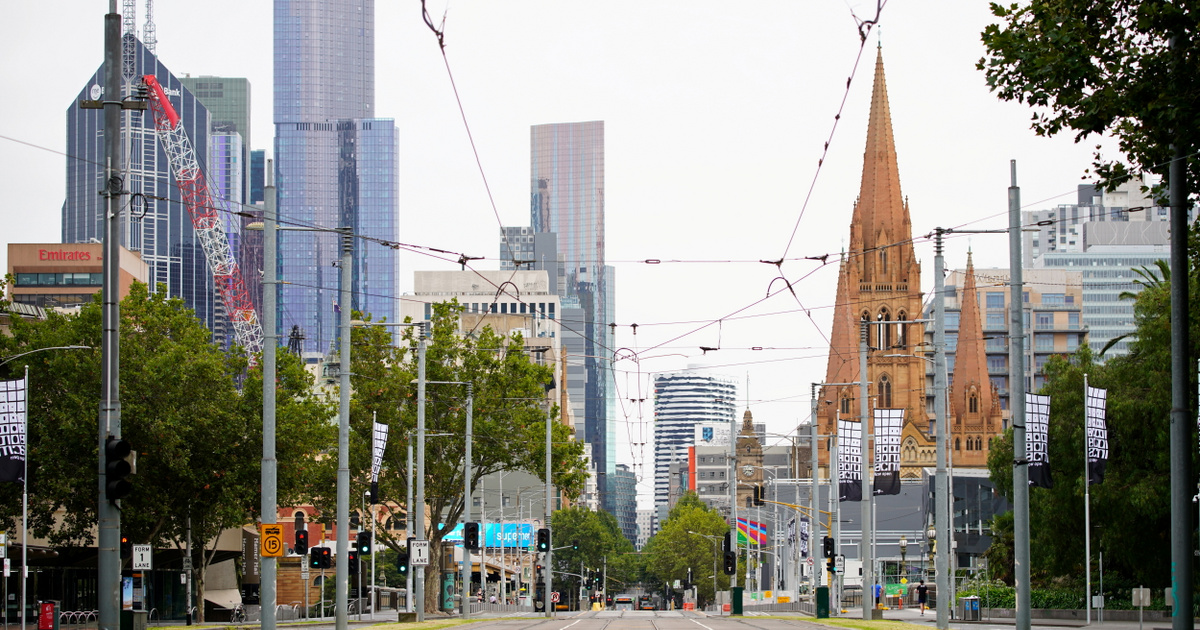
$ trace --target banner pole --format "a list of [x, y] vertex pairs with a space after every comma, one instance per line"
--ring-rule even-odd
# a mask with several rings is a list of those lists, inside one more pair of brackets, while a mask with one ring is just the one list
[[1090, 626], [1091, 620], [1091, 595], [1090, 548], [1090, 485], [1088, 437], [1090, 419], [1089, 418], [1089, 397], [1088, 374], [1084, 373], [1084, 427], [1083, 435], [1084, 455], [1085, 499], [1085, 599], [1086, 621]]

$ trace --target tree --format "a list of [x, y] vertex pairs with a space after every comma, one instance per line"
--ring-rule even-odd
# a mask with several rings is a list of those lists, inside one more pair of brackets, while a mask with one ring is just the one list
[[[1128, 163], [1102, 159], [1098, 147], [1094, 167], [1102, 183], [1112, 187], [1123, 182], [1131, 172], [1166, 174], [1174, 143], [1185, 147], [1184, 155], [1197, 145], [1196, 120], [1200, 119], [1200, 58], [1196, 49], [1200, 18], [1200, 2], [1189, 0], [1033, 0], [1023, 6], [992, 3], [992, 11], [1002, 22], [988, 26], [981, 35], [988, 53], [976, 66], [986, 73], [988, 84], [1001, 99], [1027, 103], [1036, 110], [1031, 127], [1040, 135], [1054, 135], [1070, 128], [1079, 142], [1092, 134], [1112, 133]], [[1195, 184], [1200, 160], [1188, 158], [1188, 183]], [[1169, 44], [1173, 34], [1178, 39], [1175, 50]]]
[[[261, 445], [261, 371], [254, 370], [239, 391], [237, 377], [247, 365], [244, 356], [225, 353], [211, 342], [211, 334], [178, 298], [167, 298], [165, 288], [151, 295], [145, 284], [135, 283], [121, 305], [121, 434], [138, 454], [132, 493], [121, 501], [122, 533], [138, 544], [182, 547], [190, 516], [192, 535], [201, 550], [214, 543], [221, 531], [251, 523], [259, 513]], [[73, 317], [50, 312], [45, 322], [14, 320], [11, 338], [0, 337], [0, 355], [16, 354], [28, 348], [87, 344], [93, 351], [54, 351], [37, 353], [5, 365], [0, 378], [13, 378], [30, 365], [30, 529], [66, 554], [83, 554], [93, 542], [97, 507], [98, 429], [97, 401], [101, 388], [101, 308], [93, 301]], [[329, 442], [328, 408], [313, 397], [308, 377], [296, 360], [281, 360], [277, 452], [280, 458], [279, 485], [282, 499], [302, 496], [306, 472]], [[20, 488], [5, 485], [0, 488], [0, 526], [8, 528], [20, 517]], [[205, 569], [216, 551], [210, 546], [200, 557], [198, 584], [202, 590]]]
[[570, 508], [555, 511], [552, 515], [553, 545], [557, 550], [553, 553], [554, 567], [554, 590], [577, 592], [580, 586], [579, 581], [573, 574], [578, 574], [581, 569], [607, 569], [607, 576], [612, 584], [631, 584], [637, 577], [637, 557], [633, 555], [633, 545], [621, 532], [615, 516], [608, 512], [591, 510], [582, 506], [574, 506]]
[[[427, 517], [425, 531], [413, 534], [430, 540], [432, 558], [442, 558], [442, 540], [461, 519], [464, 506], [463, 481], [466, 387], [459, 382], [473, 384], [473, 472], [470, 484], [474, 490], [480, 478], [501, 471], [522, 470], [539, 475], [545, 471], [546, 387], [553, 382], [554, 370], [531, 361], [520, 334], [504, 337], [488, 327], [469, 335], [458, 330], [462, 306], [455, 301], [434, 305], [426, 356], [426, 381], [441, 381], [427, 386], [425, 478]], [[415, 431], [418, 364], [417, 337], [414, 328], [406, 328], [400, 348], [391, 344], [391, 334], [384, 326], [356, 326], [352, 335], [351, 496], [360, 495], [369, 487], [371, 441], [373, 420], [390, 426], [379, 482], [381, 498], [396, 506], [407, 493], [407, 446]], [[587, 476], [582, 444], [571, 439], [572, 429], [558, 421], [552, 422], [553, 481], [564, 497], [577, 497]], [[436, 608], [440, 576], [436, 571], [426, 571], [426, 608]], [[381, 529], [378, 543], [398, 551], [404, 538]], [[334, 497], [327, 491], [314, 502], [325, 515], [334, 514]], [[323, 472], [328, 488], [333, 487], [335, 461], [328, 461]], [[551, 408], [550, 417], [557, 418], [557, 407]]]
[[[720, 514], [703, 503], [696, 494], [689, 492], [680, 498], [655, 536], [649, 541], [645, 550], [649, 557], [648, 568], [651, 573], [664, 582], [686, 579], [688, 568], [692, 569], [701, 602], [712, 602], [715, 597], [712, 578], [707, 577], [715, 569], [717, 589], [728, 589], [729, 577], [723, 573], [719, 556], [721, 549], [719, 539], [731, 530]], [[745, 563], [739, 562], [739, 568]]]

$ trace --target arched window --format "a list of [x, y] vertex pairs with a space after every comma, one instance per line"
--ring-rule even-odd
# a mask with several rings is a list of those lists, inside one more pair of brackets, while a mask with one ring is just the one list
[[305, 524], [305, 512], [301, 511], [297, 511], [294, 515], [294, 530], [299, 531], [306, 529]]
[[844, 393], [841, 399], [840, 410], [841, 414], [847, 415], [850, 414], [851, 400], [850, 396]]
[[961, 450], [961, 443], [959, 438], [955, 438], [955, 450]]
[[880, 377], [878, 384], [878, 408], [892, 408], [892, 385], [888, 376], [885, 374]]
[[972, 438], [968, 437], [966, 441], [966, 451], [970, 451], [974, 450], [974, 442]]
[[973, 388], [969, 394], [969, 398], [968, 403], [969, 413], [975, 414], [979, 412], [979, 402], [978, 391]]
[[896, 325], [897, 330], [896, 341], [898, 347], [907, 347], [907, 340], [908, 324], [903, 322], [907, 322], [907, 316], [904, 311], [900, 311], [896, 318], [900, 323]]
[[360, 514], [356, 511], [352, 511], [349, 515], [349, 524], [352, 529], [358, 529], [360, 525]]
[[882, 247], [879, 251], [880, 275], [881, 279], [886, 277], [888, 266], [888, 253], [886, 247]]
[[[880, 324], [878, 336], [878, 349], [883, 350], [891, 348], [893, 340], [893, 324]], [[882, 308], [878, 315], [878, 321], [883, 322], [891, 321], [890, 313], [887, 308]]]
[[982, 438], [976, 438], [976, 450], [979, 451], [983, 450], [983, 443]]

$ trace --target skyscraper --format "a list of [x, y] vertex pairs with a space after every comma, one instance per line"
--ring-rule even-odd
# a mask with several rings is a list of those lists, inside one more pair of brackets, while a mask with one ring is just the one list
[[684, 371], [654, 375], [654, 506], [667, 506], [670, 501], [670, 468], [672, 463], [687, 460], [688, 448], [695, 445], [695, 427], [701, 423], [723, 423], [727, 425], [734, 420], [736, 412], [737, 382], [734, 378], [698, 371]]
[[615, 269], [605, 265], [604, 175], [604, 121], [536, 125], [531, 128], [531, 225], [535, 232], [555, 232], [565, 278], [561, 322], [568, 361], [568, 388], [572, 401], [582, 406], [582, 413], [577, 413], [577, 432], [582, 417], [583, 440], [592, 445], [602, 508], [609, 511], [616, 510], [609, 497], [608, 484], [615, 476], [615, 390], [611, 364], [614, 345], [608, 324], [613, 321]]
[[[398, 234], [398, 133], [393, 120], [374, 118], [374, 0], [276, 0], [274, 6], [274, 109], [278, 210], [281, 224], [329, 229], [347, 227], [357, 235], [395, 242]], [[279, 273], [287, 283], [279, 287], [278, 331], [297, 325], [306, 333], [305, 351], [326, 352], [336, 337], [336, 313], [339, 285], [340, 236], [331, 232], [282, 231], [279, 240]], [[396, 319], [396, 252], [388, 247], [356, 237], [353, 251], [352, 308], [371, 314], [374, 319]]]
[[[146, 113], [124, 113], [127, 121], [123, 152], [127, 163], [121, 166], [125, 190], [144, 196], [131, 199], [130, 210], [122, 215], [121, 245], [140, 254], [149, 267], [149, 283], [153, 291], [160, 283], [166, 286], [169, 295], [181, 298], [219, 339], [226, 324], [216, 316], [216, 294], [202, 247], [195, 239], [190, 216], [182, 203], [165, 153], [156, 135], [152, 114]], [[81, 99], [98, 99], [103, 96], [104, 68], [102, 64], [68, 107], [66, 114], [67, 135], [66, 194], [62, 218], [62, 242], [67, 243], [85, 243], [103, 238], [104, 198], [97, 194], [105, 179], [104, 123], [102, 110], [79, 108]], [[209, 112], [155, 55], [133, 37], [131, 50], [133, 54], [127, 80], [138, 81], [145, 74], [155, 75], [182, 121], [201, 167], [206, 169], [209, 152]]]

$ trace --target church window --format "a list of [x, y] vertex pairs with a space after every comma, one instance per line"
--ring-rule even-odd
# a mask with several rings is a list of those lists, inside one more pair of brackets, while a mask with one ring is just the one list
[[886, 247], [880, 249], [879, 253], [879, 257], [880, 267], [881, 276], [886, 276], [887, 272], [888, 258], [888, 253]]
[[969, 413], [979, 413], [979, 399], [977, 389], [976, 391], [973, 387], [969, 395], [968, 408], [969, 406]]
[[841, 413], [846, 415], [850, 414], [851, 399], [849, 395], [843, 395], [841, 399], [840, 409]]
[[961, 450], [961, 442], [959, 438], [955, 438], [955, 450]]
[[902, 348], [907, 346], [907, 331], [908, 333], [907, 315], [903, 310], [897, 314], [897, 319], [900, 323], [896, 325], [897, 329], [896, 340], [897, 346]]
[[972, 438], [968, 437], [966, 441], [966, 450], [968, 451], [972, 451], [973, 449], [974, 443]]
[[[892, 347], [892, 324], [883, 323], [879, 325], [878, 337], [878, 348], [882, 350], [888, 349]], [[886, 322], [891, 321], [890, 312], [885, 308], [879, 312], [878, 318], [880, 322]]]
[[892, 385], [889, 378], [886, 374], [881, 376], [878, 385], [878, 408], [892, 408]]

